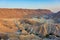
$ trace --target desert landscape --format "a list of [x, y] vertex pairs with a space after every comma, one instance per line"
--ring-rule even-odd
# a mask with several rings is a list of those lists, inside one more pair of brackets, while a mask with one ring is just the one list
[[59, 11], [55, 13], [48, 9], [12, 9], [4, 8], [0, 8], [0, 40], [60, 40], [60, 11]]

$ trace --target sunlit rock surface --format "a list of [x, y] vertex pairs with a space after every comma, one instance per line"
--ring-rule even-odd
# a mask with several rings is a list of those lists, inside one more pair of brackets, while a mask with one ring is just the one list
[[0, 9], [0, 40], [60, 40], [60, 12], [56, 13], [52, 13], [50, 10], [42, 9], [35, 9], [37, 10], [32, 9], [28, 10], [30, 9]]
[[2, 39], [7, 40], [60, 40], [60, 23], [56, 23], [55, 20], [51, 19], [47, 19], [42, 17], [43, 18], [25, 18], [19, 19], [21, 18], [15, 19], [0, 19], [0, 36], [1, 40], [4, 40]]

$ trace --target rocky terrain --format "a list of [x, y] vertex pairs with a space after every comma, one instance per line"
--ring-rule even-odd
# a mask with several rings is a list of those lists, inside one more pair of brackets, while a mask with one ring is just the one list
[[60, 15], [59, 17], [60, 13], [60, 12], [54, 13], [49, 10], [45, 9], [35, 9], [37, 10], [32, 9], [28, 10], [30, 9], [0, 9], [0, 40], [60, 40]]

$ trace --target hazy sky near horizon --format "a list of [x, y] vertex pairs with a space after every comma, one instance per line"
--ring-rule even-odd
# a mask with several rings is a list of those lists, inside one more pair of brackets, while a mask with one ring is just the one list
[[0, 0], [0, 8], [21, 8], [34, 9], [49, 9], [55, 11], [59, 11], [60, 9], [60, 0]]

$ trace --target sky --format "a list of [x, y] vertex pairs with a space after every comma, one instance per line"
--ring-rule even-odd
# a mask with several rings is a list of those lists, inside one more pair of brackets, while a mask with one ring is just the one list
[[53, 11], [59, 11], [60, 9], [60, 0], [0, 0], [0, 8], [20, 8], [27, 9], [25, 8], [30, 9], [49, 9]]

